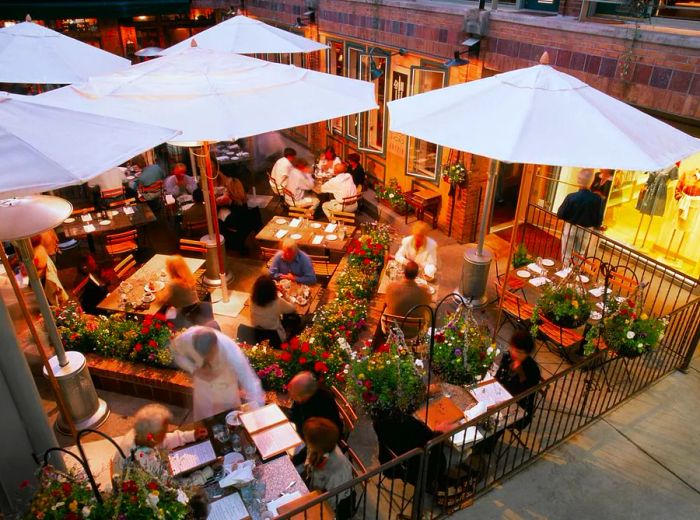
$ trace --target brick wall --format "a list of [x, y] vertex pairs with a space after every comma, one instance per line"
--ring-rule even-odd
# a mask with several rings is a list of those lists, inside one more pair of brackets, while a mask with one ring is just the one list
[[583, 0], [560, 0], [559, 13], [566, 16], [570, 16], [578, 18], [580, 14]]

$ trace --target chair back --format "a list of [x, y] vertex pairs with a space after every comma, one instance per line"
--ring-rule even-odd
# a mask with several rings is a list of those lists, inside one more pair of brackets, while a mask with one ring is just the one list
[[270, 172], [266, 172], [266, 174], [274, 195], [281, 196], [285, 195], [284, 190], [277, 182]]
[[180, 239], [179, 244], [179, 248], [181, 251], [194, 252], [206, 255], [207, 249], [207, 244], [204, 242], [194, 240], [184, 239]]
[[127, 198], [129, 199], [124, 199], [112, 202], [108, 206], [112, 208], [117, 207], [121, 207], [127, 205], [132, 205], [136, 203], [136, 202], [135, 198]]
[[341, 222], [345, 224], [354, 225], [356, 224], [356, 214], [351, 212], [337, 211], [330, 211], [329, 220], [330, 222], [334, 222], [336, 223]]
[[206, 219], [196, 220], [183, 222], [183, 228], [186, 234], [190, 236], [206, 234], [208, 230], [208, 223]]
[[625, 266], [617, 266], [610, 272], [608, 280], [609, 288], [612, 289], [613, 293], [626, 298], [632, 298], [636, 293], [639, 287], [639, 282], [636, 275], [633, 270]]
[[575, 252], [572, 252], [572, 261], [579, 266], [581, 273], [587, 275], [592, 281], [596, 281], [600, 272], [601, 264], [602, 264], [601, 260], [595, 257], [585, 257], [579, 253]]
[[397, 327], [402, 330], [406, 339], [413, 339], [421, 333], [425, 324], [425, 318], [422, 316], [404, 316], [396, 315], [384, 312], [381, 319], [384, 329], [388, 331], [392, 327]]
[[137, 230], [134, 229], [105, 236], [106, 248], [108, 254], [112, 256], [119, 256], [138, 250], [138, 234]]
[[282, 188], [282, 193], [288, 203], [290, 203], [292, 207], [296, 207], [296, 202], [293, 194], [290, 190], [285, 187]]
[[106, 190], [101, 190], [100, 195], [103, 200], [110, 199], [114, 199], [125, 196], [124, 186], [120, 187]]
[[133, 255], [129, 254], [114, 267], [115, 274], [119, 280], [123, 280], [129, 277], [135, 269], [136, 265], [136, 262]]
[[311, 219], [313, 218], [313, 214], [310, 208], [304, 208], [296, 206], [290, 206], [288, 209], [288, 216], [292, 218], [304, 218]]
[[344, 428], [344, 437], [347, 438], [354, 429], [358, 420], [358, 416], [353, 407], [342, 393], [334, 386], [332, 386], [331, 390], [340, 413]]
[[346, 207], [347, 208], [360, 203], [362, 199], [362, 195], [358, 193], [355, 193], [357, 194], [349, 197], [346, 197], [342, 199], [342, 211], [346, 211]]
[[237, 341], [251, 345], [254, 345], [267, 340], [272, 348], [279, 349], [281, 345], [281, 340], [277, 331], [273, 330], [265, 329], [254, 327], [242, 323], [238, 325], [237, 333]]
[[71, 294], [74, 298], [79, 300], [81, 295], [87, 284], [90, 278], [89, 275], [88, 275], [72, 289]]
[[280, 250], [275, 248], [261, 247], [261, 255], [263, 260], [267, 262], [271, 261], [272, 259]]
[[78, 216], [94, 212], [95, 211], [95, 207], [88, 207], [84, 208], [74, 209], [71, 214], [73, 216]]

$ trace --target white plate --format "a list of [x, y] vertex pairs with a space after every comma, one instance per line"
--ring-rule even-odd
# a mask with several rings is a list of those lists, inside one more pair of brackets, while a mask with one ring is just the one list
[[579, 281], [584, 284], [589, 282], [591, 280], [585, 275], [579, 275]]
[[68, 218], [64, 220], [64, 224], [65, 223], [69, 224], [75, 222], [75, 218], [71, 218], [73, 217], [69, 218]]
[[317, 222], [314, 222], [309, 225], [313, 228], [318, 229], [322, 227], [322, 224]]
[[157, 292], [163, 289], [164, 289], [165, 285], [162, 281], [154, 281], [156, 282], [151, 282], [154, 284], [155, 288], [153, 290], [149, 288], [149, 284], [147, 283], [144, 287], [144, 291], [149, 292]]
[[602, 318], [602, 314], [600, 312], [596, 311], [592, 311], [589, 318], [595, 321], [599, 320]]
[[524, 278], [526, 279], [531, 277], [531, 273], [527, 270], [523, 269], [521, 269], [516, 272], [516, 275], [522, 278]]
[[143, 295], [142, 300], [145, 303], [149, 303], [155, 300], [156, 298], [155, 294], [148, 292], [147, 292]]
[[431, 286], [432, 285], [427, 285], [426, 287], [428, 291], [431, 295], [434, 295], [436, 291], [435, 287]]
[[283, 225], [287, 223], [287, 221], [286, 220], [282, 218], [279, 218], [275, 220], [275, 222], [276, 224]]
[[553, 267], [555, 264], [554, 260], [546, 258], [542, 260], [542, 265], [546, 267]]
[[338, 238], [337, 235], [333, 234], [328, 234], [330, 235], [326, 235], [326, 237], [325, 237], [327, 241], [334, 241]]
[[298, 240], [302, 238], [302, 235], [297, 233], [293, 234], [292, 234], [290, 238], [295, 239], [293, 240]]
[[428, 284], [428, 282], [424, 279], [420, 277], [416, 277], [415, 279], [415, 283], [420, 286], [427, 286]]
[[126, 179], [126, 180], [130, 181], [135, 180], [136, 177], [133, 175], [129, 175], [125, 177]]
[[111, 220], [101, 220], [100, 222], [99, 220], [99, 225], [106, 226], [110, 224], [111, 224]]

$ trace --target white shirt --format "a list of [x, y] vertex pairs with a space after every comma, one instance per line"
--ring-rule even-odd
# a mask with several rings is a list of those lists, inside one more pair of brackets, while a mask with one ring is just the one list
[[[245, 355], [235, 341], [218, 331], [214, 330], [218, 340], [218, 354], [210, 364], [218, 370], [216, 374], [210, 381], [197, 376], [197, 371], [193, 371], [193, 416], [195, 421], [212, 416], [224, 411], [240, 408], [241, 400], [263, 406], [265, 398], [260, 381]], [[171, 348], [175, 362], [185, 370], [192, 371], [192, 359], [199, 359], [199, 354], [193, 349], [193, 336], [205, 327], [195, 326], [190, 328], [171, 343]]]
[[[123, 437], [119, 444], [123, 452], [128, 458], [132, 450], [136, 448], [135, 458], [140, 464], [145, 469], [154, 476], [161, 476], [160, 474], [162, 463], [158, 454], [159, 451], [170, 451], [186, 444], [196, 441], [194, 430], [185, 431], [177, 430], [167, 433], [161, 443], [155, 447], [155, 450], [148, 448], [136, 447], [135, 434], [133, 428]], [[123, 470], [124, 461], [117, 451], [112, 460], [112, 466], [113, 474], [121, 474]]]
[[[271, 171], [271, 178], [275, 180], [275, 181], [279, 187], [286, 187], [290, 173], [293, 168], [291, 161], [284, 156], [276, 161]], [[275, 190], [275, 185], [271, 187]]]
[[437, 244], [432, 238], [426, 237], [424, 246], [419, 250], [416, 250], [414, 237], [411, 235], [403, 239], [400, 247], [395, 256], [396, 260], [403, 264], [410, 260], [414, 260], [425, 272], [427, 266], [433, 266], [427, 270], [434, 273], [437, 266]]
[[105, 191], [122, 187], [122, 183], [124, 182], [126, 168], [122, 167], [116, 167], [108, 170], [91, 179], [87, 184], [90, 187], [100, 186], [101, 191]]
[[334, 160], [330, 161], [323, 156], [318, 160], [318, 166], [321, 171], [327, 173], [334, 173], [334, 166], [343, 162], [337, 155]]
[[323, 184], [321, 188], [322, 192], [333, 194], [335, 200], [341, 201], [345, 198], [356, 195], [357, 189], [355, 185], [351, 174], [347, 173], [340, 173]]
[[311, 190], [314, 186], [314, 180], [312, 176], [303, 172], [296, 168], [292, 168], [289, 174], [286, 187], [292, 194], [295, 201], [301, 201], [305, 196], [307, 190]]

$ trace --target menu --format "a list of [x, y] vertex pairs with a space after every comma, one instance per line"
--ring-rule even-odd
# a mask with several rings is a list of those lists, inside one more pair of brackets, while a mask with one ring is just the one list
[[246, 413], [242, 413], [239, 418], [242, 424], [249, 433], [253, 434], [265, 429], [284, 422], [288, 422], [288, 419], [280, 407], [276, 404], [271, 404]]
[[169, 452], [168, 456], [172, 475], [175, 476], [195, 469], [210, 463], [217, 459], [210, 439], [202, 442], [190, 445], [180, 449], [174, 450]]
[[470, 393], [477, 401], [485, 403], [488, 408], [490, 408], [511, 399], [512, 395], [495, 379], [488, 383], [471, 390]]
[[445, 396], [431, 400], [428, 404], [428, 418], [426, 422], [426, 409], [425, 405], [415, 412], [414, 416], [421, 421], [426, 423], [431, 430], [436, 431], [437, 426], [446, 422], [458, 422], [464, 419], [464, 413], [456, 406], [452, 400]]
[[250, 520], [251, 517], [246, 508], [239, 493], [234, 493], [219, 500], [212, 502], [210, 506], [210, 511], [207, 520]]
[[285, 422], [263, 430], [250, 436], [252, 440], [259, 452], [262, 459], [266, 460], [298, 446], [303, 443], [301, 439], [292, 426], [290, 422]]

